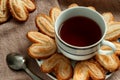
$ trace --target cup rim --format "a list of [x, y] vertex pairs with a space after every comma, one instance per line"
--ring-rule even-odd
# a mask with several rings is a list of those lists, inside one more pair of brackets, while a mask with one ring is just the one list
[[[90, 48], [95, 46], [101, 42], [104, 38], [107, 31], [106, 25], [107, 26], [105, 21], [102, 15], [98, 12], [90, 9], [86, 7], [81, 6], [79, 7], [75, 7], [67, 9], [61, 12], [59, 16], [57, 18], [55, 24], [55, 34], [56, 36], [55, 37], [59, 39], [61, 42], [70, 47], [78, 49]], [[103, 20], [103, 22], [105, 26], [105, 30], [103, 34], [102, 35], [102, 36], [98, 41], [91, 45], [86, 46], [82, 46], [81, 48], [81, 46], [77, 46], [69, 44], [63, 40], [61, 38], [57, 31], [57, 27], [56, 29], [57, 24], [56, 24], [59, 18], [66, 12], [70, 10], [74, 10], [75, 9], [85, 9], [91, 11], [95, 13], [99, 16], [100, 16], [101, 20]]]

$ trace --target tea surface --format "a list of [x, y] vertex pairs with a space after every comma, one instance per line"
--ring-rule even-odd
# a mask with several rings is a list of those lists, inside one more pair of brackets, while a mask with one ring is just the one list
[[74, 17], [73, 17], [67, 20], [61, 24], [59, 33], [62, 40], [63, 40], [67, 43], [71, 45], [81, 47], [88, 46], [95, 43], [100, 40], [100, 39], [102, 35], [99, 25], [94, 21], [86, 17], [78, 16]]

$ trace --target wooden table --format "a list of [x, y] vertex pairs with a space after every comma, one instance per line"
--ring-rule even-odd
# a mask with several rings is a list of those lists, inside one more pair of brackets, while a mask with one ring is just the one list
[[[27, 48], [32, 44], [26, 37], [27, 32], [31, 30], [37, 30], [36, 26], [35, 25], [35, 16], [39, 13], [49, 14], [48, 13], [51, 7], [56, 6], [61, 7], [62, 10], [66, 9], [69, 4], [73, 3], [77, 3], [82, 6], [94, 6], [98, 12], [99, 11], [100, 13], [107, 12], [112, 12], [115, 17], [116, 20], [119, 21], [120, 21], [120, 0], [35, 0], [36, 2], [37, 7], [36, 10], [29, 15], [29, 19], [25, 22], [24, 23], [20, 23], [11, 18], [12, 19], [8, 20], [9, 21], [3, 24], [0, 24], [0, 80], [32, 80], [25, 72], [21, 71], [20, 72], [14, 71], [8, 68], [7, 64], [6, 63], [6, 55], [9, 53], [13, 52], [17, 52], [22, 54], [27, 57], [29, 61], [28, 62], [28, 66], [33, 73], [34, 73], [45, 80], [52, 80], [48, 77], [46, 77], [46, 75], [40, 71], [40, 69], [34, 59], [33, 59], [27, 55]], [[120, 80], [120, 70], [119, 70], [115, 72], [108, 80]]]

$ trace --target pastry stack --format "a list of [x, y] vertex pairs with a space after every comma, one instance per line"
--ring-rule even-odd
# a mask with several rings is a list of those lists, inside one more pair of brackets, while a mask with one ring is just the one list
[[[38, 14], [35, 19], [36, 25], [38, 28], [40, 32], [36, 31], [29, 31], [27, 34], [28, 39], [34, 43], [28, 48], [28, 53], [32, 58], [39, 59], [43, 61], [40, 67], [41, 71], [45, 72], [46, 73], [54, 73], [57, 79], [60, 80], [71, 80], [69, 79], [78, 80], [105, 80], [106, 76], [106, 74], [110, 72], [110, 73], [114, 72], [119, 69], [120, 63], [119, 57], [120, 55], [120, 43], [118, 42], [117, 41], [120, 36], [120, 22], [118, 22], [114, 21], [114, 17], [111, 12], [107, 12], [102, 14], [107, 24], [107, 29], [108, 27], [107, 33], [105, 39], [111, 41], [116, 47], [117, 48], [114, 54], [110, 55], [102, 55], [98, 54], [96, 55], [92, 58], [88, 60], [82, 61], [76, 61], [75, 65], [72, 65], [72, 60], [69, 59], [64, 56], [60, 53], [58, 52], [54, 37], [55, 37], [54, 26], [55, 21], [58, 16], [61, 12], [61, 9], [57, 7], [54, 7], [50, 10], [49, 15], [43, 14]], [[100, 47], [104, 50], [109, 50], [112, 49], [106, 46], [105, 46]], [[68, 8], [77, 7], [78, 5], [74, 3], [75, 4], [71, 4]], [[95, 8], [91, 6], [89, 6], [90, 9], [95, 10]], [[9, 0], [12, 1], [16, 1], [14, 0]]]

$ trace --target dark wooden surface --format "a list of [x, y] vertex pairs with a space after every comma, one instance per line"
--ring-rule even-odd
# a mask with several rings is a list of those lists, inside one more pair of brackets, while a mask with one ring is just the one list
[[[66, 9], [68, 5], [70, 5], [72, 3], [77, 3], [81, 6], [94, 6], [98, 12], [99, 11], [100, 13], [107, 12], [112, 12], [115, 17], [116, 20], [119, 21], [120, 21], [120, 0], [34, 0], [36, 1], [37, 9], [29, 15], [29, 18], [26, 22], [22, 23], [17, 22], [13, 19], [11, 19], [7, 22], [3, 24], [0, 25], [0, 80], [32, 80], [26, 73], [22, 71], [18, 72], [12, 70], [8, 68], [7, 64], [6, 63], [6, 55], [9, 53], [13, 52], [17, 52], [22, 54], [27, 57], [28, 61], [28, 66], [31, 71], [37, 75], [41, 77], [45, 80], [50, 80], [50, 78], [46, 77], [45, 74], [40, 72], [40, 69], [34, 59], [33, 59], [27, 55], [27, 49], [31, 44], [31, 43], [26, 37], [26, 33], [31, 30], [37, 30], [37, 28], [35, 26], [35, 16], [39, 13], [43, 13], [48, 14], [49, 11], [51, 7], [56, 6], [60, 6], [62, 10]], [[120, 80], [120, 70], [119, 70], [115, 72], [108, 80]]]

